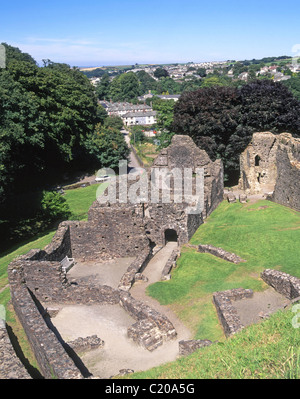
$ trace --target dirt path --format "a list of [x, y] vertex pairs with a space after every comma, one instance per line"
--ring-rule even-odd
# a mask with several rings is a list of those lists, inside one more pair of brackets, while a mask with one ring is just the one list
[[[129, 168], [140, 168], [140, 165], [133, 151], [130, 152], [128, 167], [129, 165]], [[122, 130], [121, 133], [122, 133], [129, 148], [130, 150], [130, 141], [129, 132], [125, 130]]]
[[185, 339], [192, 339], [192, 333], [177, 317], [174, 313], [168, 306], [162, 305], [156, 300], [152, 298], [146, 294], [146, 289], [149, 285], [154, 283], [160, 281], [163, 268], [167, 261], [173, 250], [177, 248], [177, 242], [169, 242], [153, 257], [142, 274], [148, 278], [148, 282], [140, 281], [134, 284], [130, 291], [131, 294], [134, 298], [143, 302], [152, 308], [163, 314], [171, 321], [175, 328], [177, 332], [178, 336], [178, 340]]

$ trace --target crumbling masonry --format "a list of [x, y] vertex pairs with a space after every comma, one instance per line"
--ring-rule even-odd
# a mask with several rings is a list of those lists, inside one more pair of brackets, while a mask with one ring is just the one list
[[[72, 221], [64, 222], [60, 225], [51, 243], [43, 250], [33, 250], [13, 261], [8, 268], [8, 275], [10, 286], [12, 303], [34, 352], [42, 374], [45, 378], [80, 379], [86, 377], [66, 351], [66, 344], [59, 340], [48, 321], [52, 313], [47, 307], [50, 303], [65, 304], [120, 304], [137, 321], [128, 330], [128, 336], [146, 349], [154, 350], [167, 340], [174, 339], [177, 334], [171, 322], [164, 316], [133, 298], [129, 292], [137, 274], [143, 271], [152, 256], [152, 249], [162, 247], [170, 239], [176, 239], [180, 245], [188, 241], [206, 217], [216, 208], [223, 198], [223, 169], [221, 160], [212, 162], [204, 151], [199, 149], [188, 136], [175, 136], [170, 146], [162, 151], [154, 162], [153, 168], [164, 168], [170, 171], [175, 168], [181, 170], [188, 166], [195, 175], [197, 168], [204, 168], [204, 186], [203, 207], [200, 213], [191, 214], [186, 211], [190, 204], [185, 202], [177, 203], [173, 200], [169, 203], [154, 203], [143, 201], [134, 204], [117, 202], [102, 204], [96, 200], [88, 212], [88, 221], [76, 222]], [[66, 257], [73, 258], [77, 261], [103, 260], [122, 257], [134, 257], [135, 259], [121, 279], [117, 289], [107, 286], [98, 285], [89, 281], [77, 279], [76, 284], [69, 282], [61, 262]], [[175, 252], [171, 257], [168, 265], [169, 270], [177, 257]]]
[[268, 198], [277, 203], [290, 207], [299, 211], [300, 209], [300, 139], [294, 138], [290, 133], [284, 133], [276, 135], [270, 132], [265, 132], [261, 133], [255, 133], [250, 144], [240, 156], [240, 173], [239, 188], [244, 190], [248, 194], [268, 194]]

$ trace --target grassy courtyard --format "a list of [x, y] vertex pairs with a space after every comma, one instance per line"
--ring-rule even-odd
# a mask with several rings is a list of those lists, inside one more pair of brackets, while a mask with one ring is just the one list
[[276, 269], [286, 272], [300, 278], [300, 248], [298, 244], [300, 237], [300, 213], [268, 201], [259, 201], [254, 204], [230, 204], [224, 201], [210, 216], [205, 223], [199, 228], [190, 241], [192, 245], [203, 244], [210, 244], [235, 253], [247, 261], [243, 263], [234, 264], [217, 258], [209, 254], [202, 254], [185, 245], [177, 262], [177, 267], [173, 270], [171, 280], [153, 284], [148, 289], [149, 294], [163, 304], [168, 304], [193, 332], [196, 339], [223, 340], [224, 336], [218, 320], [212, 300], [212, 292], [241, 287], [252, 289], [256, 291], [264, 290], [267, 286], [260, 278], [260, 273], [267, 268]]

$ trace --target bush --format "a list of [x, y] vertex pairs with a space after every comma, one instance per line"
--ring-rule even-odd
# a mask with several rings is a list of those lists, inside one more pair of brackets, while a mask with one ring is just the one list
[[71, 212], [69, 207], [66, 201], [59, 193], [55, 192], [51, 192], [43, 191], [43, 196], [41, 202], [41, 214], [42, 218], [45, 222], [50, 224], [56, 221], [60, 220], [67, 219], [71, 216]]

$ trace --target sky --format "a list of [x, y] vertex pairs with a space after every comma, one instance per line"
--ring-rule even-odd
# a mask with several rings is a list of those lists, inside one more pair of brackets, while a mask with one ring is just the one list
[[113, 65], [152, 64], [239, 60], [285, 55], [300, 56], [300, 2], [293, 0], [280, 1], [260, 0], [243, 1], [197, 0], [182, 1], [176, 0], [59, 0], [17, 0], [2, 2], [0, 10], [0, 41], [19, 48], [28, 53], [40, 64], [45, 59], [80, 67]]

